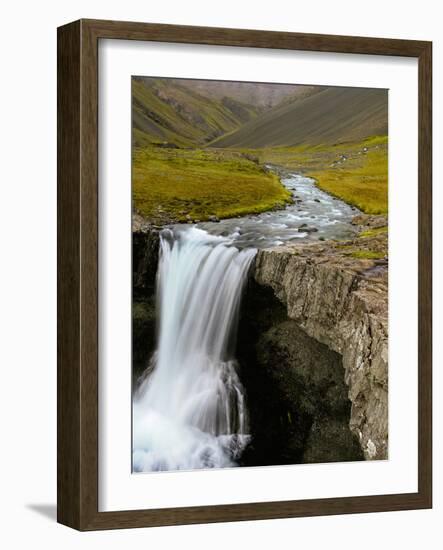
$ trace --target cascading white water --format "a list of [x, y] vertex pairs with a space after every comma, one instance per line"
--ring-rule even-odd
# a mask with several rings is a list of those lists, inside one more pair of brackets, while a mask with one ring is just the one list
[[178, 230], [163, 230], [161, 237], [161, 246], [157, 282], [158, 311], [160, 315], [158, 345], [149, 369], [134, 398], [133, 409], [133, 469], [137, 472], [234, 466], [249, 440], [247, 414], [244, 391], [237, 374], [237, 365], [233, 354], [240, 301], [248, 270], [257, 250], [251, 248], [238, 250], [228, 238], [212, 235], [194, 226]]

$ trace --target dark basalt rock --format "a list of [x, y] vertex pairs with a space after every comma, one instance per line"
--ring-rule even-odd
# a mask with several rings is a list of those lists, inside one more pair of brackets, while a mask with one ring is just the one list
[[317, 417], [313, 423], [306, 441], [304, 450], [303, 459], [303, 463], [336, 462], [351, 461], [356, 460], [355, 456], [364, 456], [356, 438], [351, 433], [348, 426], [339, 419], [332, 419], [329, 417]]
[[147, 366], [150, 358], [155, 349], [156, 323], [155, 290], [159, 251], [159, 231], [153, 228], [133, 232], [132, 237], [133, 286], [132, 291], [133, 300], [132, 305], [132, 334], [133, 376], [134, 384], [137, 385], [137, 380]]
[[160, 239], [158, 230], [154, 229], [144, 231], [136, 231], [132, 233], [132, 237], [133, 291], [134, 300], [141, 296], [143, 298], [151, 296], [155, 291], [155, 284], [158, 261]]
[[133, 372], [133, 376], [134, 384], [137, 385], [137, 381], [148, 365], [150, 359], [155, 349], [156, 337], [156, 316], [155, 297], [153, 296], [141, 301], [134, 301], [132, 305], [132, 320], [133, 342], [132, 350]]
[[312, 233], [317, 232], [318, 232], [318, 229], [314, 227], [310, 227], [305, 224], [304, 224], [298, 228], [298, 232]]

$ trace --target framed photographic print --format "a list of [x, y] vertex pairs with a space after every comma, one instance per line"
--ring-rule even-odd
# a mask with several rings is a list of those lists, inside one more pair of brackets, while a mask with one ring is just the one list
[[76, 529], [88, 530], [428, 508], [432, 506], [431, 389], [431, 42], [86, 20], [58, 28], [58, 521]]

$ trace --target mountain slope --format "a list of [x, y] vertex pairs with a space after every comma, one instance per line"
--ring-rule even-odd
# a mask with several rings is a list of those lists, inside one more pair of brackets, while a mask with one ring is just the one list
[[141, 146], [164, 143], [187, 147], [194, 146], [201, 146], [219, 136], [236, 129], [258, 115], [258, 108], [232, 98], [225, 97], [220, 100], [204, 96], [175, 80], [163, 79], [141, 78], [134, 77], [132, 83], [133, 142], [135, 146]]
[[297, 96], [294, 101], [287, 100], [245, 124], [240, 128], [211, 142], [209, 146], [220, 147], [253, 148], [284, 146], [326, 144], [361, 140], [372, 135], [387, 135], [388, 109], [387, 90], [352, 88], [326, 87], [321, 91], [300, 100]]

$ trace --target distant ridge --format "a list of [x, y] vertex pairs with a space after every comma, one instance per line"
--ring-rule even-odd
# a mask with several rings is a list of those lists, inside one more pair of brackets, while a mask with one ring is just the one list
[[251, 120], [238, 129], [216, 139], [209, 145], [214, 147], [253, 148], [283, 146], [294, 146], [304, 144], [316, 145], [357, 141], [373, 135], [386, 135], [388, 131], [388, 91], [380, 89], [327, 87], [316, 93], [304, 98], [296, 96], [294, 100], [287, 98], [279, 105]]
[[201, 94], [201, 95], [221, 100], [225, 97], [231, 98], [240, 102], [252, 105], [262, 111], [274, 107], [295, 94], [303, 94], [310, 86], [287, 84], [261, 83], [242, 82], [210, 80], [191, 80], [185, 79], [180, 81], [182, 85]]

